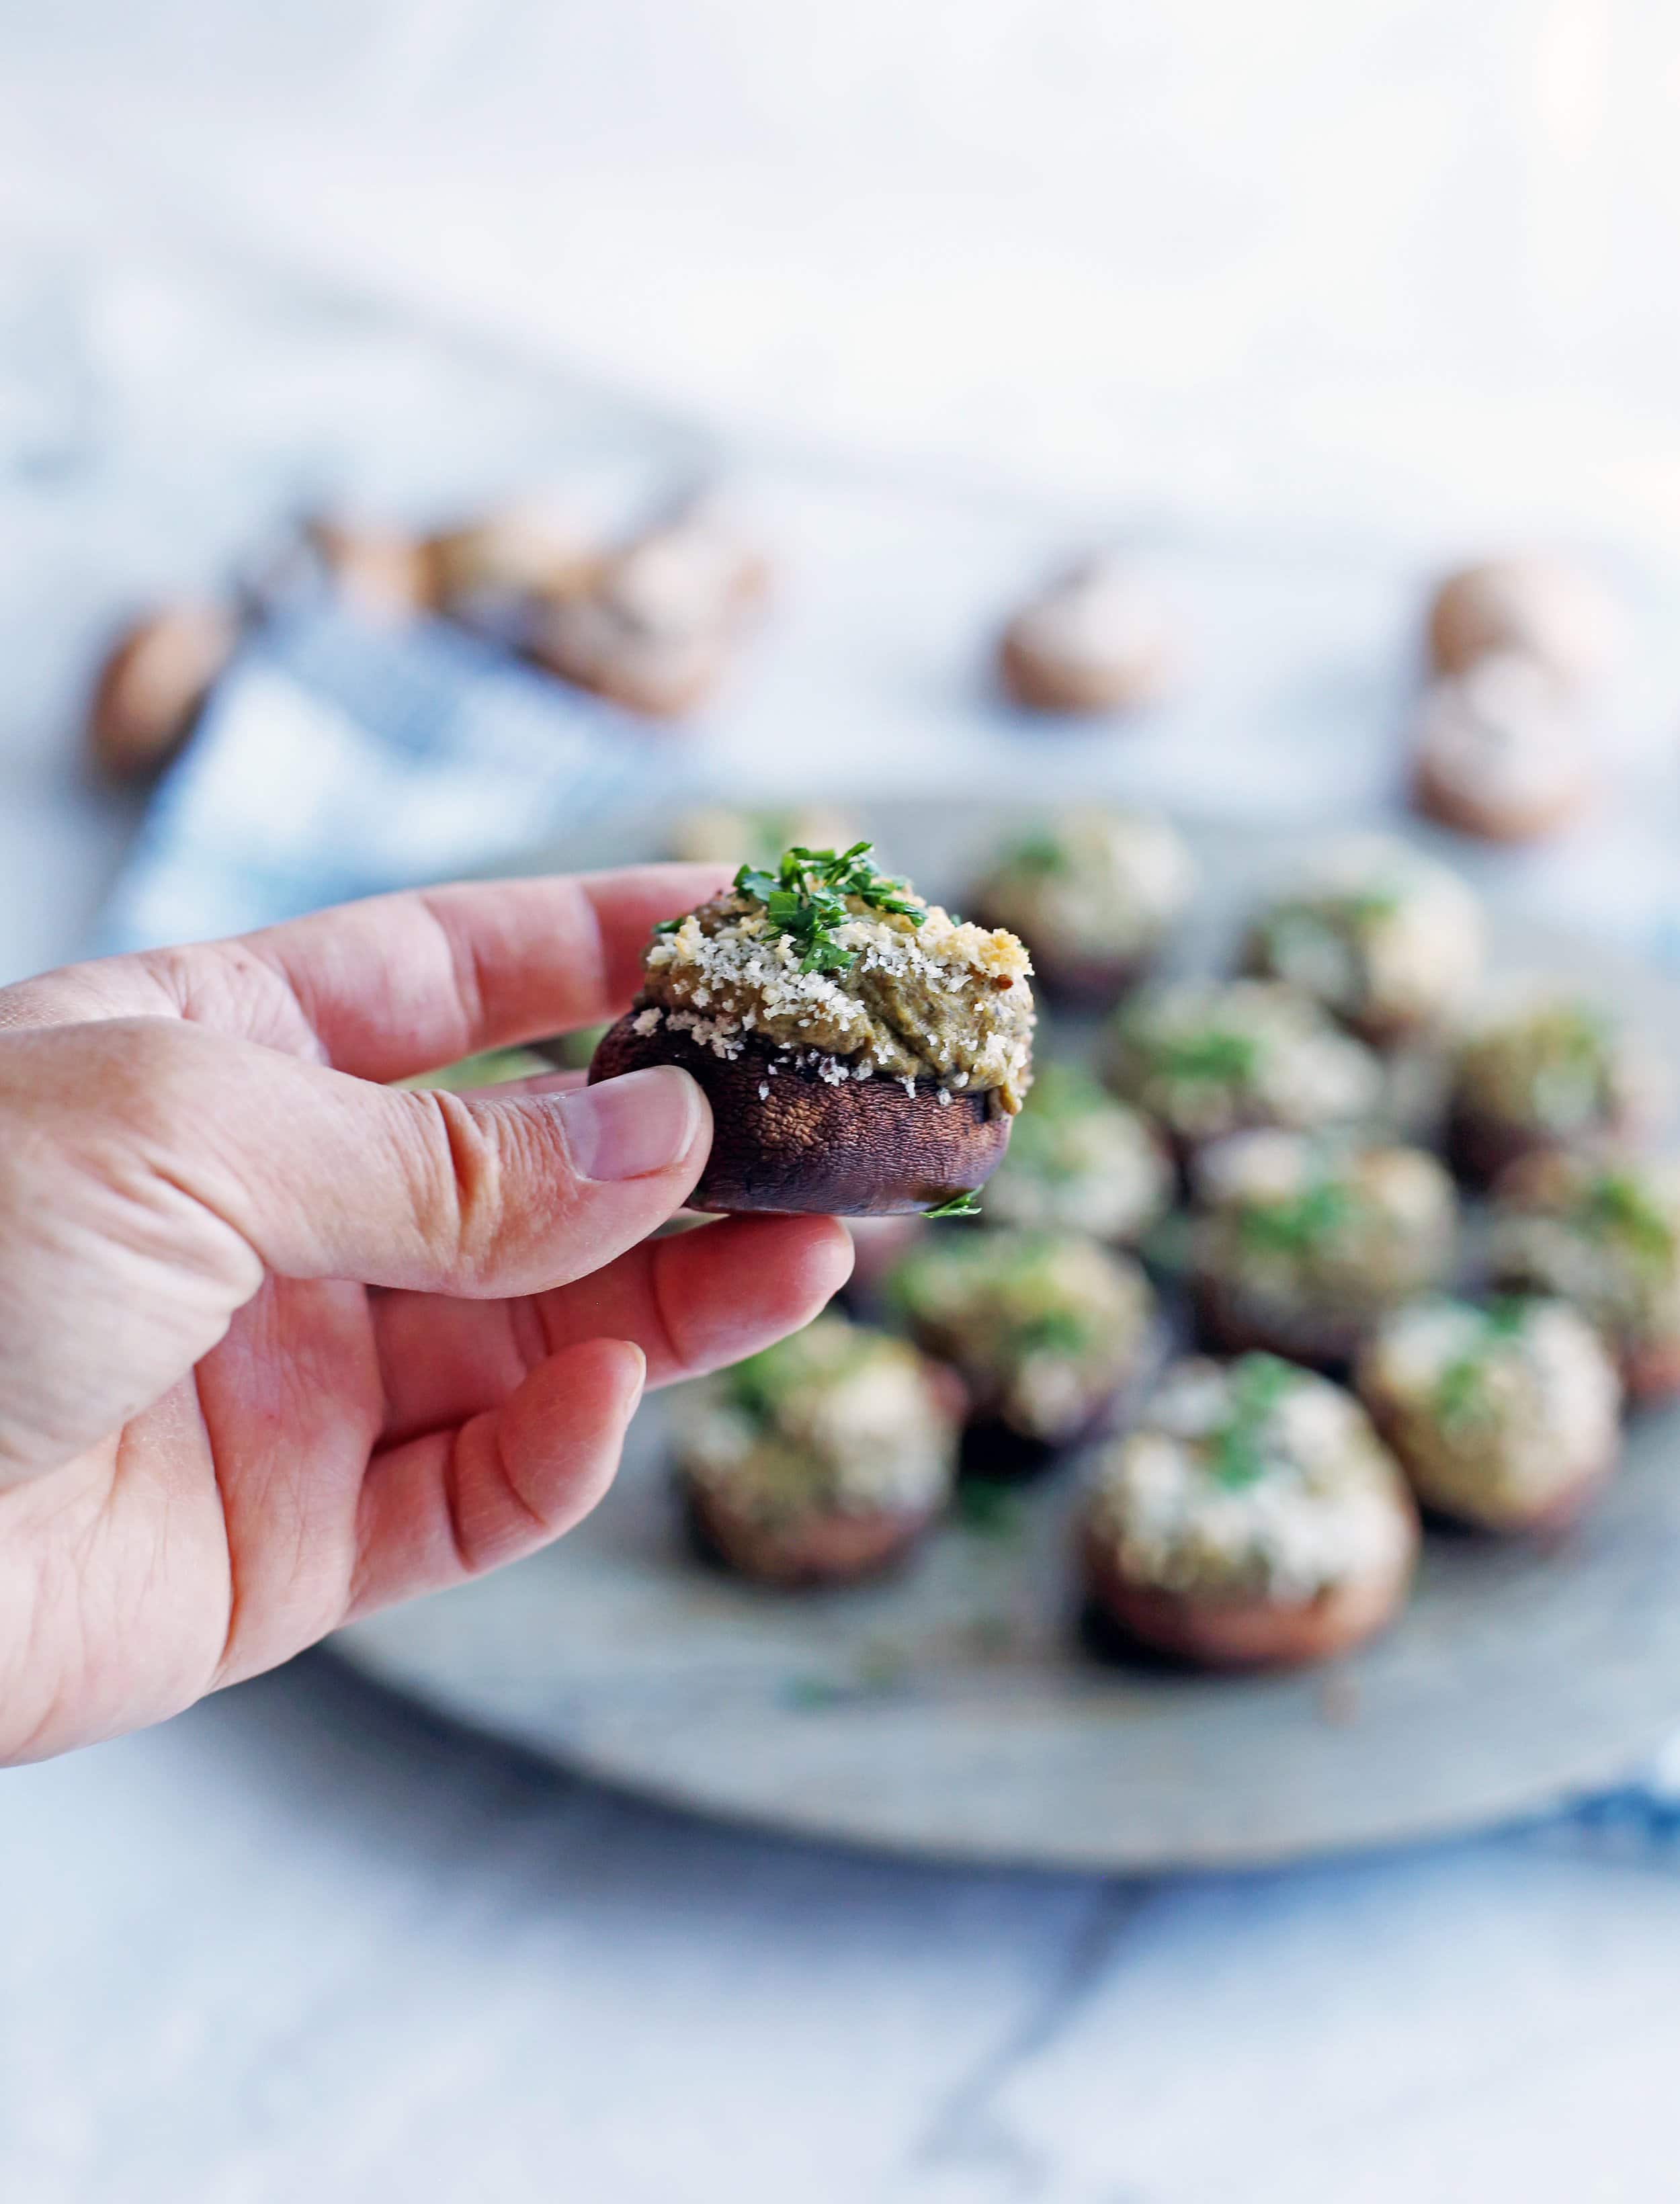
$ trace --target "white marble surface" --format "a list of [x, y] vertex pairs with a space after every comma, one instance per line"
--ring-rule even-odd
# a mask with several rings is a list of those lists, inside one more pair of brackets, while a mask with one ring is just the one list
[[[703, 399], [720, 421], [1238, 517], [1372, 509], [1416, 545], [1541, 510], [1584, 532], [1663, 542], [1680, 506], [1674, 298], [1648, 272], [1677, 187], [1667, 109], [1680, 44], [1671, 9], [1626, 0], [1151, 9], [1068, 0], [1040, 9], [870, 0], [827, 21], [740, 0], [587, 9], [389, 0], [286, 8], [68, 1], [0, 26], [0, 979], [58, 960], [80, 942], [133, 822], [130, 806], [84, 786], [68, 744], [92, 637], [134, 597], [220, 572], [259, 519], [324, 487], [421, 508], [614, 434], [620, 412], [486, 365], [487, 331]], [[0, 1780], [0, 2193], [23, 2204], [329, 2204], [584, 2199], [590, 2204], [1351, 2204], [1646, 2198], [1672, 2186], [1680, 1851], [1552, 1832], [1281, 1876], [1150, 1886], [956, 1872], [790, 1846], [659, 1814], [442, 1733], [311, 1659], [145, 1735]], [[356, 302], [356, 286], [419, 305], [433, 341]], [[704, 443], [657, 416], [633, 430], [690, 457]]]
[[5, 1779], [0, 1816], [7, 1906], [0, 2047], [0, 2182], [28, 2204], [352, 2204], [384, 2195], [460, 2204], [577, 2195], [598, 2204], [1260, 2204], [1616, 2199], [1661, 2195], [1671, 2165], [1680, 1874], [1638, 1851], [1586, 1857], [1560, 1838], [1517, 1838], [1285, 1876], [1146, 1886], [935, 1869], [796, 1847], [662, 1816], [435, 1729], [312, 1660], [209, 1704], [157, 1732]]

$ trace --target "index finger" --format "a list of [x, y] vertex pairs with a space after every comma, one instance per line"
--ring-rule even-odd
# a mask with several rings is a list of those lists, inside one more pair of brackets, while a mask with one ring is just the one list
[[455, 886], [379, 898], [330, 909], [244, 938], [246, 948], [282, 975], [334, 1066], [365, 1078], [387, 1080], [437, 1067], [478, 1051], [517, 1044], [616, 1016], [627, 1006], [639, 985], [642, 957], [651, 927], [715, 894], [728, 877], [722, 867], [659, 865], [598, 874]]
[[618, 1016], [634, 996], [650, 929], [715, 894], [728, 879], [726, 867], [671, 864], [586, 874], [463, 884], [371, 898], [224, 941], [113, 958], [23, 983], [0, 998], [0, 1026], [136, 1015], [177, 1016], [290, 1052], [306, 1052], [352, 1075], [382, 1082], [436, 1068], [481, 1050], [512, 1046]]

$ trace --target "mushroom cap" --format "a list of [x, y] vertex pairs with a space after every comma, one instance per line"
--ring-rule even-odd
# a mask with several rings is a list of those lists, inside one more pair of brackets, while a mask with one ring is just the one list
[[102, 769], [118, 778], [140, 774], [161, 765], [186, 737], [211, 688], [232, 655], [239, 633], [233, 612], [213, 602], [187, 601], [160, 608], [132, 624], [116, 640], [102, 667], [89, 708], [87, 742]]
[[682, 1487], [690, 1532], [703, 1552], [744, 1577], [787, 1588], [852, 1582], [882, 1573], [909, 1555], [938, 1519], [938, 1507], [845, 1513], [837, 1510], [810, 1514], [787, 1523], [768, 1525], [729, 1505], [727, 1497], [684, 1478]]
[[751, 1041], [726, 1060], [665, 1023], [650, 1034], [638, 1033], [632, 1013], [608, 1029], [589, 1068], [591, 1083], [657, 1064], [673, 1063], [692, 1073], [706, 1094], [715, 1117], [711, 1155], [688, 1206], [713, 1212], [769, 1212], [863, 1216], [924, 1211], [982, 1186], [1003, 1158], [1012, 1122], [992, 1093], [941, 1090], [932, 1081], [905, 1083], [881, 1075], [831, 1083], [783, 1051]]
[[1404, 1603], [1416, 1554], [1416, 1523], [1410, 1537], [1386, 1567], [1354, 1578], [1301, 1602], [1251, 1597], [1226, 1602], [1141, 1583], [1121, 1568], [1113, 1542], [1084, 1527], [1079, 1542], [1087, 1591], [1096, 1605], [1125, 1635], [1178, 1661], [1211, 1668], [1279, 1668], [1310, 1664], [1347, 1651], [1388, 1626]]

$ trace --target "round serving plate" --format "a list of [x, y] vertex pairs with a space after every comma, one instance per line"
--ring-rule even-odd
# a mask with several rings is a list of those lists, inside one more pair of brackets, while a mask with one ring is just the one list
[[[453, 1715], [617, 1783], [691, 1808], [808, 1834], [953, 1858], [1133, 1870], [1258, 1864], [1463, 1831], [1546, 1808], [1623, 1777], [1680, 1721], [1680, 1410], [1644, 1414], [1630, 1427], [1624, 1471], [1573, 1536], [1551, 1546], [1432, 1535], [1410, 1608], [1389, 1633], [1354, 1657], [1301, 1674], [1240, 1678], [1196, 1676], [1101, 1656], [1082, 1638], [1068, 1551], [1076, 1462], [1025, 1488], [1008, 1510], [954, 1517], [899, 1576], [841, 1591], [780, 1593], [738, 1583], [698, 1561], [684, 1538], [665, 1472], [667, 1408], [656, 1397], [638, 1413], [615, 1487], [585, 1525], [545, 1553], [460, 1590], [359, 1622], [335, 1642], [357, 1667]], [[1453, 848], [1452, 859], [1493, 896], [1494, 984], [1546, 974], [1590, 990], [1680, 1062], [1680, 990], [1651, 969], [1499, 911], [1499, 858]], [[914, 803], [860, 814], [887, 863], [959, 909], [982, 854], [1012, 823], [996, 806]], [[1306, 838], [1190, 827], [1207, 889], [1178, 961], [1213, 967], [1261, 882], [1300, 856]], [[539, 863], [597, 866], [664, 854], [664, 825], [651, 817], [592, 832], [588, 849], [543, 851]], [[1046, 1032], [1045, 1050], [1089, 1045], [1078, 1028]]]

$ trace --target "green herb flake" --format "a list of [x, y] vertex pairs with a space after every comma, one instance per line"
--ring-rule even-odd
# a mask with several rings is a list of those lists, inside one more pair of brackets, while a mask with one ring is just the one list
[[1400, 909], [1403, 898], [1400, 891], [1392, 886], [1374, 886], [1336, 898], [1334, 908], [1351, 928], [1359, 933], [1392, 919]]
[[978, 1217], [981, 1213], [981, 1206], [977, 1194], [971, 1190], [965, 1190], [929, 1208], [924, 1213], [930, 1219]]
[[1209, 1028], [1199, 1033], [1161, 1039], [1151, 1050], [1158, 1071], [1166, 1078], [1188, 1082], [1241, 1087], [1251, 1082], [1258, 1063], [1259, 1043], [1254, 1035]]
[[772, 1422], [787, 1388], [787, 1373], [781, 1366], [783, 1360], [774, 1347], [762, 1350], [731, 1367], [723, 1375], [725, 1393], [731, 1404], [761, 1425]]
[[964, 1480], [957, 1489], [957, 1514], [963, 1528], [978, 1537], [1001, 1541], [1018, 1535], [1025, 1522], [1024, 1497], [1016, 1487], [995, 1479], [971, 1478]]
[[1503, 1295], [1493, 1300], [1481, 1314], [1481, 1336], [1467, 1351], [1446, 1366], [1437, 1380], [1433, 1396], [1434, 1411], [1443, 1424], [1461, 1424], [1480, 1419], [1487, 1413], [1490, 1405], [1487, 1385], [1489, 1355], [1518, 1338], [1527, 1320], [1529, 1304], [1519, 1295]]
[[1480, 1353], [1473, 1351], [1454, 1360], [1442, 1372], [1435, 1385], [1433, 1399], [1434, 1412], [1443, 1424], [1456, 1425], [1479, 1419], [1487, 1405], [1484, 1365]]
[[1064, 844], [1048, 829], [1041, 829], [1021, 837], [1009, 846], [1006, 853], [1006, 865], [1029, 876], [1045, 877], [1069, 870], [1069, 857]]
[[1238, 1230], [1244, 1243], [1254, 1250], [1299, 1257], [1308, 1255], [1346, 1226], [1358, 1206], [1354, 1194], [1345, 1184], [1328, 1178], [1306, 1188], [1298, 1194], [1240, 1210]]
[[1295, 1385], [1299, 1374], [1293, 1366], [1279, 1358], [1261, 1352], [1244, 1355], [1232, 1366], [1229, 1378], [1230, 1414], [1214, 1437], [1208, 1466], [1215, 1481], [1234, 1490], [1254, 1483], [1264, 1474], [1268, 1462], [1264, 1446], [1265, 1431], [1279, 1403]]
[[1635, 1259], [1653, 1268], [1664, 1269], [1673, 1260], [1674, 1236], [1670, 1221], [1630, 1172], [1607, 1170], [1594, 1179], [1587, 1194], [1582, 1218], [1588, 1231], [1618, 1241]]
[[772, 925], [800, 948], [802, 970], [838, 973], [850, 969], [856, 955], [836, 939], [837, 930], [853, 915], [848, 903], [855, 900], [875, 910], [904, 917], [917, 927], [925, 922], [925, 911], [904, 883], [880, 874], [870, 856], [873, 844], [862, 840], [844, 851], [815, 850], [794, 844], [783, 854], [775, 875], [743, 864], [734, 878], [735, 892], [763, 904]]
[[1021, 1318], [1012, 1327], [1012, 1344], [1021, 1354], [1042, 1354], [1075, 1359], [1083, 1354], [1093, 1342], [1093, 1321], [1088, 1314], [1068, 1307], [1049, 1307]]

